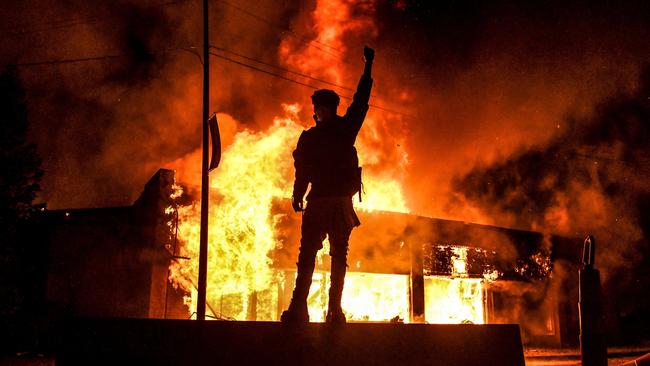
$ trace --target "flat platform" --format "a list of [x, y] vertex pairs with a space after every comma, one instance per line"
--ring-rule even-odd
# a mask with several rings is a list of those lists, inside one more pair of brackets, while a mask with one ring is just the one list
[[336, 327], [315, 323], [299, 326], [290, 326], [276, 322], [242, 322], [136, 319], [82, 319], [69, 322], [56, 342], [57, 365], [85, 364], [90, 365], [283, 365], [392, 365], [489, 365], [524, 366], [524, 358], [518, 325], [439, 325], [417, 324], [353, 323]]

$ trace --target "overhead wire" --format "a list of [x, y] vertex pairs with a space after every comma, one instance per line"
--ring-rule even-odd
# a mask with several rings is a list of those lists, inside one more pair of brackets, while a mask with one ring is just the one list
[[45, 22], [34, 23], [30, 23], [17, 25], [13, 25], [4, 27], [0, 27], [0, 32], [14, 31], [18, 31], [31, 28], [36, 28], [44, 26], [62, 24], [71, 22], [75, 22], [88, 19], [90, 17], [97, 17], [97, 14], [89, 15], [91, 14], [69, 19], [63, 19], [63, 18], [45, 21]]
[[337, 84], [337, 83], [332, 82], [318, 78], [299, 72], [295, 71], [273, 64], [256, 59], [221, 47], [210, 45], [210, 47], [216, 50], [232, 54], [239, 57], [282, 71], [298, 76], [302, 77], [325, 84], [337, 87], [338, 88], [354, 92], [355, 89]]
[[[263, 17], [249, 11], [236, 6], [230, 3], [225, 0], [216, 0], [243, 12], [251, 16], [274, 27], [283, 28], [279, 25]], [[310, 42], [316, 43], [335, 51], [343, 53], [341, 50], [326, 43], [317, 40], [309, 41]], [[288, 31], [306, 40], [306, 38], [301, 36], [297, 34], [294, 31], [290, 30]]]
[[[213, 52], [209, 52], [210, 55], [230, 62], [241, 66], [249, 68], [253, 70], [267, 74], [281, 79], [301, 85], [307, 87], [314, 89], [319, 89], [318, 87], [305, 83], [289, 78], [283, 76], [263, 69], [259, 68], [255, 66], [244, 63], [219, 54]], [[344, 98], [348, 98], [350, 97], [341, 96]]]
[[53, 65], [60, 64], [75, 63], [93, 61], [125, 57], [128, 55], [122, 54], [117, 54], [113, 55], [105, 55], [92, 57], [78, 58], [69, 59], [51, 60], [28, 62], [9, 64], [4, 66], [11, 67], [26, 67], [30, 66]]
[[[126, 54], [112, 54], [110, 55], [105, 55], [89, 57], [65, 59], [36, 61], [8, 64], [5, 67], [26, 67], [50, 65], [54, 65], [107, 60], [129, 56]], [[210, 55], [229, 62], [247, 68], [290, 82], [315, 90], [319, 89], [319, 87], [272, 72], [231, 58], [214, 52], [209, 52]], [[413, 117], [408, 114], [373, 104], [369, 104], [369, 107], [391, 113], [401, 115], [407, 117]], [[188, 51], [187, 47], [176, 47], [167, 49], [151, 53], [167, 52], [173, 50], [179, 50]], [[352, 97], [345, 95], [341, 95], [342, 99], [352, 100]]]
[[[45, 22], [19, 25], [9, 26], [11, 27], [0, 28], [0, 32], [10, 30], [17, 30], [25, 28], [37, 28], [24, 31], [19, 31], [18, 34], [26, 34], [54, 30], [87, 23], [97, 20], [106, 20], [115, 17], [115, 15], [112, 16], [104, 14], [96, 14], [87, 16], [70, 19], [58, 19]], [[269, 64], [223, 48], [212, 45], [209, 46], [215, 49], [232, 54], [240, 57], [297, 75], [315, 80], [330, 85], [353, 91], [353, 89], [348, 88], [323, 80], [318, 79], [307, 75], [280, 67], [276, 65]], [[281, 27], [278, 25], [254, 13], [223, 0], [217, 0], [241, 12], [267, 24], [274, 27]], [[153, 8], [184, 2], [188, 0], [174, 0], [150, 6]], [[324, 43], [314, 40], [313, 42], [320, 44], [336, 51], [341, 52], [337, 49]], [[54, 25], [54, 27], [38, 29], [38, 27], [46, 25]], [[298, 35], [294, 32], [290, 32], [294, 35]], [[297, 36], [302, 39], [307, 40], [303, 37]], [[305, 41], [308, 43], [311, 41]]]
[[79, 25], [85, 24], [98, 21], [103, 21], [114, 18], [116, 16], [96, 16], [92, 18], [89, 18], [56, 24], [50, 27], [43, 28], [39, 28], [28, 30], [22, 30], [11, 32], [4, 32], [3, 37], [4, 38], [18, 37], [31, 34], [51, 31], [61, 29], [73, 27]]
[[[343, 51], [337, 48], [317, 40], [310, 40], [290, 29], [288, 30], [278, 24], [248, 10], [233, 4], [225, 0], [216, 0], [250, 17], [266, 24], [273, 28], [280, 29], [282, 33], [286, 33], [308, 46], [312, 47], [322, 52], [339, 59], [347, 64], [349, 62], [343, 58]], [[324, 49], [319, 46], [327, 47], [330, 50]]]
[[[0, 38], [8, 38], [62, 29], [97, 21], [105, 21], [116, 17], [119, 15], [101, 14], [96, 14], [70, 19], [60, 19], [37, 23], [9, 26], [0, 29]], [[303, 43], [320, 51], [336, 58], [345, 63], [350, 63], [342, 57], [343, 52], [337, 48], [317, 40], [310, 40], [290, 29], [288, 30], [280, 25], [257, 14], [241, 7], [224, 0], [216, 0], [248, 16], [266, 24], [271, 27], [281, 30], [282, 33], [286, 33]], [[149, 8], [156, 8], [185, 2], [189, 0], [173, 0], [162, 3], [150, 5]], [[50, 25], [50, 27], [40, 28], [38, 27]]]
[[[229, 50], [225, 48], [213, 45], [210, 45], [211, 48], [220, 51], [234, 55], [241, 58], [285, 72], [291, 74], [312, 80], [321, 83], [335, 87], [344, 90], [352, 92], [356, 92], [356, 89], [333, 82], [319, 78], [314, 77], [310, 75], [283, 67], [278, 65], [267, 62], [233, 51]], [[371, 96], [376, 99], [384, 100], [384, 98], [377, 95], [373, 93]]]
[[[4, 67], [27, 67], [34, 66], [53, 65], [97, 61], [127, 57], [132, 55], [125, 53], [118, 53], [116, 54], [112, 54], [86, 57], [51, 60], [46, 60], [26, 62], [5, 64]], [[148, 52], [149, 55], [153, 55], [177, 50], [181, 50], [193, 53], [195, 53], [186, 47], [180, 46], [170, 47], [170, 48], [155, 50]]]
[[[211, 44], [210, 47], [218, 51], [231, 54], [249, 61], [284, 72], [338, 88], [344, 90], [354, 92], [355, 89], [326, 80], [318, 78], [277, 65], [262, 61], [240, 53], [229, 50]], [[99, 56], [78, 58], [27, 62], [8, 64], [4, 66], [10, 67], [23, 67], [64, 64], [106, 60], [129, 56], [125, 54], [112, 54]], [[214, 52], [210, 52], [211, 55], [229, 62], [284, 80], [313, 89], [319, 89], [319, 87], [284, 76], [247, 63], [238, 61], [226, 56], [218, 54]], [[370, 107], [392, 113], [410, 117], [408, 114], [380, 106], [371, 104]], [[164, 51], [175, 50], [183, 50], [197, 55], [197, 53], [186, 47], [175, 47]], [[163, 6], [171, 4], [183, 2], [188, 0], [175, 0], [156, 5]], [[350, 100], [353, 98], [346, 95], [341, 95], [342, 98]], [[90, 18], [86, 19], [77, 23], [88, 22]], [[229, 5], [234, 6], [222, 0], [217, 0]], [[239, 10], [245, 11], [243, 8]]]
[[[214, 52], [209, 52], [210, 55], [235, 64], [272, 76], [278, 78], [300, 85], [316, 90], [321, 88], [316, 86], [293, 79], [255, 66], [238, 61], [226, 56], [218, 54]], [[411, 115], [373, 104], [369, 104], [370, 107], [376, 109], [391, 113], [400, 115], [411, 118], [413, 117]], [[340, 95], [341, 98], [349, 100], [352, 100], [352, 97], [345, 95]]]
[[[51, 31], [99, 21], [104, 21], [118, 17], [118, 14], [104, 13], [106, 14], [97, 14], [65, 20], [66, 19], [47, 21], [48, 22], [35, 23], [24, 25], [19, 25], [2, 28], [1, 27], [0, 32], [3, 33], [1, 38], [9, 38], [31, 34]], [[147, 8], [156, 8], [185, 2], [189, 0], [173, 0], [162, 3], [149, 5]], [[40, 28], [38, 27], [52, 25], [51, 27]], [[23, 30], [23, 28], [34, 28], [32, 29]]]

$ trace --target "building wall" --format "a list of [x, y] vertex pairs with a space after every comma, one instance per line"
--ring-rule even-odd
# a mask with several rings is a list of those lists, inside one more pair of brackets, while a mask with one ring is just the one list
[[63, 316], [138, 317], [163, 318], [173, 306], [182, 306], [182, 297], [174, 291], [168, 291], [171, 287], [167, 282], [169, 264], [172, 256], [170, 250], [171, 228], [168, 224], [171, 216], [164, 209], [170, 205], [170, 194], [174, 180], [174, 172], [169, 170], [159, 170], [148, 183], [139, 199], [131, 206], [124, 207], [49, 211], [44, 213], [39, 226], [47, 233], [43, 236], [47, 242], [48, 266], [46, 285], [46, 302], [50, 310]]

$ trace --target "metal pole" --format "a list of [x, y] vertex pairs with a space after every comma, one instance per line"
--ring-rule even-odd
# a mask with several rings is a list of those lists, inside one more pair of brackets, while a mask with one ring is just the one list
[[208, 172], [209, 166], [209, 129], [208, 125], [209, 111], [209, 63], [208, 12], [208, 0], [203, 0], [203, 29], [204, 33], [203, 56], [203, 111], [202, 115], [203, 139], [202, 171], [201, 204], [200, 239], [198, 284], [197, 307], [197, 320], [205, 320], [206, 300], [207, 270], [208, 242], [208, 222], [209, 176]]
[[424, 285], [424, 281], [423, 272], [424, 268], [423, 257], [423, 246], [420, 244], [414, 244], [412, 240], [409, 243], [410, 248], [411, 268], [410, 276], [411, 282], [410, 290], [411, 302], [410, 321], [414, 323], [425, 323], [425, 308]]
[[594, 237], [590, 235], [585, 239], [584, 245], [582, 265], [579, 271], [579, 312], [581, 361], [583, 366], [607, 366], [607, 350], [604, 335], [604, 327], [602, 313], [602, 299], [599, 270], [594, 269], [596, 244]]

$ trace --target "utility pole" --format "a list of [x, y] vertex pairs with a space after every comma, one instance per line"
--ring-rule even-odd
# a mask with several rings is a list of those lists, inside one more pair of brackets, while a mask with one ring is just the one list
[[206, 300], [207, 274], [208, 244], [208, 218], [209, 196], [209, 128], [208, 124], [209, 112], [209, 39], [208, 16], [208, 0], [203, 0], [203, 88], [203, 106], [202, 119], [203, 141], [201, 197], [200, 245], [199, 256], [198, 290], [197, 301], [197, 320], [205, 320]]

